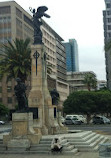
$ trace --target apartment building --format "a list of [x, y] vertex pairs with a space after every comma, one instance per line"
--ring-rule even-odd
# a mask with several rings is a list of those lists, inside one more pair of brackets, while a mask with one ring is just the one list
[[69, 93], [71, 93], [75, 91], [79, 91], [83, 90], [87, 91], [88, 90], [86, 85], [83, 83], [85, 75], [85, 74], [89, 73], [95, 75], [96, 76], [94, 72], [90, 71], [85, 71], [83, 72], [74, 72], [70, 73], [72, 72], [67, 72], [67, 82], [69, 85]]
[[[6, 2], [0, 2], [0, 43], [2, 43], [6, 44], [8, 40], [12, 42], [16, 38], [23, 39], [30, 38], [31, 40], [31, 44], [33, 44], [33, 33], [32, 20], [32, 16], [28, 13], [18, 4], [14, 1], [8, 1]], [[65, 88], [65, 93], [63, 97], [65, 99], [66, 99], [69, 93], [69, 87], [67, 83], [65, 82], [66, 80], [66, 71], [65, 60], [66, 60], [64, 48], [62, 45], [61, 41], [63, 41], [64, 40], [43, 20], [42, 20], [43, 24], [41, 28], [43, 35], [43, 42], [45, 46], [45, 50], [47, 55], [47, 64], [51, 66], [52, 70], [52, 74], [50, 75], [49, 82], [50, 82], [52, 77], [52, 89], [54, 86], [58, 91], [58, 83], [60, 79], [62, 82], [62, 90], [64, 86]], [[0, 100], [3, 104], [7, 105], [10, 109], [14, 109], [16, 102], [15, 96], [14, 95], [14, 91], [15, 81], [14, 79], [6, 83], [6, 77], [4, 77], [2, 81], [0, 83]], [[30, 77], [27, 82], [28, 86], [28, 92], [30, 89]], [[58, 53], [61, 57], [62, 62], [62, 66], [58, 59]], [[62, 94], [61, 92], [60, 98], [62, 98]], [[64, 100], [62, 100], [61, 105], [63, 101]]]

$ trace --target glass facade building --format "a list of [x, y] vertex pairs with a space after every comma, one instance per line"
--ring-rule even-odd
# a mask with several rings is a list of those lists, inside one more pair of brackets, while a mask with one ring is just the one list
[[77, 43], [75, 39], [69, 39], [69, 42], [63, 43], [65, 47], [66, 55], [66, 64], [67, 72], [78, 72], [79, 71], [79, 67], [78, 54], [78, 47]]

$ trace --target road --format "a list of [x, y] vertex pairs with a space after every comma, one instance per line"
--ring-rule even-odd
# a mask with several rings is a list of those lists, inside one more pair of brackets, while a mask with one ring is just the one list
[[[92, 131], [103, 134], [110, 135], [111, 135], [111, 125], [102, 125], [104, 124], [100, 125], [95, 125], [91, 124], [89, 125], [70, 125], [66, 126], [70, 129], [68, 130], [81, 130]], [[11, 124], [8, 124], [4, 125], [0, 125], [0, 133], [7, 132], [9, 132], [10, 131], [12, 127]]]
[[92, 124], [88, 125], [68, 125], [69, 130], [81, 130], [92, 131], [103, 134], [109, 135], [110, 134], [111, 136], [111, 125], [103, 125], [105, 124], [99, 125], [95, 125]]
[[7, 132], [11, 131], [12, 126], [10, 125], [12, 124], [7, 124], [3, 125], [0, 125], [0, 133]]

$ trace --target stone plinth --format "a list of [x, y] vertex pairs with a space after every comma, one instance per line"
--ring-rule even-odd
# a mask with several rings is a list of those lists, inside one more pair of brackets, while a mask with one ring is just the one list
[[3, 141], [5, 145], [9, 148], [19, 147], [22, 148], [22, 147], [26, 149], [30, 147], [31, 144], [38, 144], [40, 140], [42, 135], [41, 134], [39, 131], [38, 133], [34, 130], [33, 125], [33, 113], [13, 113], [12, 116], [12, 130], [9, 135], [4, 135], [3, 137]]
[[[31, 70], [31, 88], [28, 99], [28, 104], [30, 108], [38, 108], [38, 118], [34, 120], [34, 129], [39, 128], [43, 135], [49, 134], [53, 134], [55, 130], [52, 133], [51, 131], [52, 127], [54, 129], [59, 126], [55, 117], [54, 119], [54, 106], [52, 106], [52, 100], [50, 95], [49, 92], [47, 85], [47, 72], [46, 57], [44, 45], [32, 45], [31, 48], [31, 57], [32, 61]], [[36, 52], [40, 54], [39, 55], [37, 59], [37, 74], [36, 71], [36, 60], [34, 56], [35, 51]]]

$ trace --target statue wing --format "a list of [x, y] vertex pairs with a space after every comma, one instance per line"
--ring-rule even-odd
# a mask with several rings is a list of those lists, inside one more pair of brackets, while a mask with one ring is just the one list
[[45, 6], [41, 6], [37, 8], [37, 12], [42, 13], [43, 13], [49, 9]]
[[48, 18], [50, 18], [50, 16], [48, 14], [44, 13], [44, 16]]
[[46, 17], [49, 18], [51, 17], [49, 15], [44, 12], [48, 10], [49, 9], [45, 6], [40, 6], [39, 8], [38, 6], [37, 13], [41, 14], [41, 15]]

